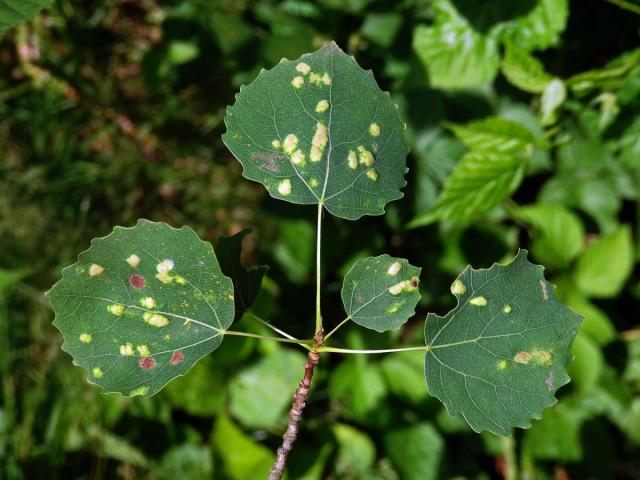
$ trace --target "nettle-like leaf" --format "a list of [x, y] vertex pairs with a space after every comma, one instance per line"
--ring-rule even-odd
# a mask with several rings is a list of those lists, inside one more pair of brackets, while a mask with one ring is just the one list
[[304, 55], [296, 61], [283, 60], [273, 69], [261, 72], [254, 82], [241, 89], [234, 105], [229, 107], [225, 119], [227, 131], [223, 136], [223, 141], [243, 166], [243, 175], [247, 178], [262, 183], [273, 197], [299, 204], [322, 204], [333, 215], [354, 220], [366, 215], [383, 215], [386, 203], [403, 197], [400, 189], [405, 186], [406, 157], [408, 150], [403, 140], [404, 125], [389, 94], [380, 90], [371, 72], [362, 70], [352, 57], [345, 54], [334, 42], [313, 53]]
[[236, 318], [251, 307], [256, 300], [260, 291], [264, 275], [268, 272], [269, 267], [265, 265], [246, 267], [241, 264], [242, 243], [244, 239], [251, 231], [251, 229], [245, 229], [229, 237], [221, 237], [216, 248], [216, 252], [220, 263], [220, 267], [224, 275], [231, 278], [233, 282], [236, 314]]
[[31, 20], [40, 10], [51, 5], [54, 0], [0, 0], [0, 35], [2, 35], [6, 30], [23, 22]]
[[177, 376], [182, 375], [202, 357], [220, 346], [224, 332], [232, 323], [234, 316], [233, 282], [222, 273], [211, 244], [200, 240], [195, 232], [187, 227], [175, 229], [163, 223], [140, 220], [134, 228], [115, 227], [109, 236], [93, 240], [90, 249], [80, 254], [78, 262], [64, 269], [60, 280], [47, 294], [56, 315], [54, 323], [64, 337], [63, 349], [72, 355], [74, 363], [88, 370], [90, 381], [99, 385], [107, 391], [131, 395], [151, 396]]
[[502, 435], [508, 435], [513, 427], [528, 427], [532, 418], [540, 418], [542, 410], [556, 402], [554, 392], [570, 380], [565, 369], [572, 357], [571, 345], [583, 318], [558, 301], [555, 296], [555, 288], [544, 279], [543, 267], [529, 263], [526, 250], [521, 250], [511, 264], [505, 266], [495, 265], [488, 269], [476, 270], [468, 268], [452, 283], [451, 291], [458, 299], [458, 305], [444, 317], [429, 313], [425, 326], [425, 340], [428, 347], [425, 363], [425, 375], [430, 393], [442, 401], [451, 415], [461, 413], [475, 431], [487, 430]]
[[395, 258], [385, 254], [377, 257], [370, 257], [357, 261], [345, 276], [341, 294], [345, 309], [349, 317], [359, 325], [381, 332], [400, 328], [415, 312], [415, 308], [420, 298], [418, 286], [421, 269], [410, 264], [405, 259]]

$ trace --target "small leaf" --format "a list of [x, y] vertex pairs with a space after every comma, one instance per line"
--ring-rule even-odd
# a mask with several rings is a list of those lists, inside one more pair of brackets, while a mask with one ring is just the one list
[[434, 480], [441, 478], [439, 474], [441, 461], [445, 448], [445, 444], [443, 438], [431, 424], [425, 423], [419, 423], [405, 428], [395, 429], [385, 434], [384, 439], [385, 450], [400, 474], [402, 479], [409, 480]]
[[553, 77], [546, 72], [542, 63], [536, 58], [531, 55], [525, 50], [514, 44], [509, 43], [506, 45], [505, 56], [502, 62], [502, 72], [509, 82], [524, 91], [534, 94], [539, 94], [544, 92], [548, 84], [552, 81]]
[[243, 166], [243, 175], [247, 178], [262, 183], [273, 197], [299, 204], [322, 204], [333, 215], [354, 220], [366, 215], [382, 215], [387, 203], [401, 198], [408, 150], [403, 140], [404, 126], [389, 95], [380, 90], [371, 72], [362, 70], [351, 56], [346, 54], [332, 41], [324, 47], [295, 61], [284, 60], [271, 70], [262, 72], [251, 84], [241, 89], [233, 106], [229, 107], [225, 119], [227, 131], [223, 136], [223, 141]]
[[544, 279], [542, 267], [529, 263], [526, 251], [522, 250], [508, 266], [493, 265], [490, 269], [474, 270], [468, 267], [453, 284], [452, 289], [458, 298], [458, 305], [444, 317], [428, 314], [425, 326], [425, 340], [429, 348], [425, 362], [425, 373], [429, 391], [444, 403], [451, 415], [461, 413], [475, 431], [488, 430], [500, 435], [508, 435], [513, 427], [527, 428], [532, 418], [540, 418], [543, 408], [555, 403], [554, 392], [569, 381], [566, 367], [571, 358], [571, 344], [582, 321], [581, 317], [558, 301], [555, 297], [554, 287]]
[[534, 231], [534, 240], [532, 251], [535, 258], [550, 267], [559, 268], [565, 267], [583, 250], [584, 236], [584, 229], [579, 217], [571, 211], [559, 205], [539, 203], [516, 208], [513, 213], [516, 218], [532, 226]]
[[498, 50], [498, 44], [494, 36], [484, 35], [474, 30], [467, 20], [457, 12], [455, 8], [448, 2], [437, 2], [436, 22], [433, 26], [419, 25], [415, 28], [413, 38], [413, 48], [419, 58], [427, 68], [431, 85], [436, 88], [453, 89], [464, 88], [487, 84], [493, 80], [498, 71], [500, 64], [500, 58]]
[[556, 121], [556, 111], [564, 102], [566, 98], [566, 88], [564, 82], [560, 79], [556, 78], [549, 83], [545, 89], [541, 97], [541, 108], [540, 110], [541, 122], [544, 127], [552, 124]]
[[409, 223], [409, 227], [416, 227], [426, 225], [439, 220], [449, 220], [461, 222], [467, 222], [475, 218], [478, 213], [484, 212], [494, 207], [516, 190], [522, 180], [524, 173], [525, 163], [523, 159], [513, 155], [493, 153], [481, 151], [471, 151], [466, 153], [457, 165], [447, 181], [433, 209], [416, 217]]
[[269, 267], [265, 265], [254, 266], [247, 268], [242, 265], [241, 261], [242, 243], [244, 239], [251, 231], [250, 229], [245, 229], [232, 236], [220, 238], [216, 250], [219, 259], [220, 267], [224, 275], [232, 279], [234, 287], [234, 297], [236, 313], [236, 320], [245, 311], [251, 307], [258, 297], [261, 288], [263, 276], [268, 272]]
[[489, 117], [484, 119], [470, 122], [466, 124], [447, 124], [447, 127], [455, 134], [458, 139], [466, 145], [469, 149], [477, 151], [485, 151], [493, 153], [516, 154], [525, 154], [536, 143], [536, 139], [528, 129], [518, 122], [498, 117]]
[[189, 370], [200, 358], [214, 350], [221, 344], [224, 330], [232, 323], [234, 315], [233, 286], [231, 280], [222, 274], [211, 244], [201, 241], [193, 230], [187, 227], [175, 229], [165, 224], [141, 220], [133, 228], [116, 227], [109, 236], [93, 240], [90, 249], [80, 254], [78, 262], [64, 269], [61, 280], [47, 293], [56, 316], [54, 323], [65, 339], [63, 349], [72, 355], [75, 363], [89, 371], [89, 382], [98, 384], [108, 392], [117, 392], [132, 396], [151, 396], [171, 380]]
[[349, 271], [345, 277], [341, 294], [345, 309], [349, 317], [359, 325], [381, 332], [400, 328], [415, 312], [415, 307], [420, 298], [418, 286], [421, 269], [410, 265], [407, 260], [382, 255], [377, 257], [370, 257], [357, 261]]
[[569, 0], [537, 0], [534, 8], [526, 15], [519, 17], [512, 22], [508, 22], [500, 32], [500, 38], [504, 41], [514, 44], [528, 51], [545, 49], [558, 43], [561, 33], [565, 30], [569, 13]]
[[42, 9], [51, 5], [54, 0], [32, 0], [28, 1], [20, 0], [0, 0], [0, 35], [2, 35], [6, 30], [23, 22], [31, 20]]
[[633, 242], [631, 236], [631, 231], [628, 226], [624, 225], [613, 232], [588, 245], [584, 252], [579, 259], [576, 267], [575, 276], [576, 282], [581, 291], [589, 296], [596, 297], [610, 298], [618, 295], [633, 270], [634, 260]]
[[335, 470], [338, 475], [352, 477], [355, 475], [364, 475], [374, 464], [376, 457], [376, 450], [375, 445], [369, 436], [349, 425], [337, 423], [332, 427], [338, 446]]

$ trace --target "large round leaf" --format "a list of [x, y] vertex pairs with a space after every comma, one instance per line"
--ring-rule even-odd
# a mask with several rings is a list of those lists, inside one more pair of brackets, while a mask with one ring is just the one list
[[151, 396], [172, 379], [183, 374], [202, 357], [221, 345], [224, 330], [230, 326], [234, 317], [233, 281], [222, 274], [211, 244], [201, 241], [193, 230], [187, 227], [175, 229], [165, 224], [141, 220], [132, 228], [116, 227], [110, 235], [92, 241], [91, 248], [80, 255], [78, 262], [64, 269], [60, 280], [47, 294], [56, 315], [54, 324], [64, 336], [63, 349], [72, 355], [75, 363], [87, 369], [90, 381], [103, 387], [106, 391], [134, 395]]
[[420, 299], [420, 294], [418, 288], [421, 269], [410, 264], [405, 259], [395, 258], [385, 254], [377, 257], [369, 257], [358, 261], [354, 264], [345, 277], [341, 293], [344, 306], [349, 318], [360, 325], [380, 332], [400, 328], [415, 312], [415, 307]]
[[429, 348], [425, 363], [425, 373], [429, 391], [444, 403], [450, 414], [461, 413], [475, 431], [488, 430], [501, 435], [508, 435], [513, 427], [529, 427], [531, 418], [540, 418], [543, 408], [555, 403], [554, 392], [570, 380], [565, 368], [572, 357], [571, 344], [582, 321], [581, 317], [556, 299], [553, 286], [545, 281], [542, 268], [527, 261], [527, 252], [522, 250], [511, 264], [505, 266], [495, 265], [489, 269], [477, 270], [467, 268], [452, 285], [451, 291], [458, 297], [458, 306], [443, 317], [429, 313], [425, 326], [425, 339]]
[[262, 183], [273, 197], [299, 204], [323, 204], [328, 211], [339, 217], [357, 219], [365, 215], [381, 215], [388, 202], [402, 197], [400, 190], [405, 184], [406, 156], [408, 150], [403, 140], [404, 126], [389, 95], [380, 90], [371, 72], [362, 70], [351, 56], [346, 54], [332, 41], [324, 47], [295, 61], [284, 60], [271, 70], [262, 72], [251, 84], [241, 89], [233, 106], [229, 107], [225, 121], [228, 130], [223, 136], [224, 142], [244, 167], [243, 175], [247, 178]]

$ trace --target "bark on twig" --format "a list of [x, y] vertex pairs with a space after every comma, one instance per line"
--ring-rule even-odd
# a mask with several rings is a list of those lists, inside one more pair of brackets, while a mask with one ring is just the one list
[[324, 331], [319, 331], [315, 337], [315, 343], [313, 349], [308, 353], [308, 357], [305, 363], [305, 373], [293, 397], [293, 402], [289, 414], [288, 426], [283, 437], [282, 445], [277, 449], [277, 457], [269, 475], [269, 480], [280, 480], [283, 474], [289, 452], [291, 451], [299, 430], [299, 425], [308, 395], [315, 366], [319, 364], [320, 355], [317, 350], [318, 346], [322, 344], [324, 337]]

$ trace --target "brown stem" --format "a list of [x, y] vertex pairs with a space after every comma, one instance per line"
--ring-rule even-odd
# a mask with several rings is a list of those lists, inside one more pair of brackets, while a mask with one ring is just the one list
[[287, 428], [284, 435], [282, 444], [277, 451], [277, 457], [268, 477], [269, 480], [280, 480], [283, 474], [289, 452], [291, 451], [299, 430], [299, 425], [308, 395], [315, 366], [319, 364], [320, 355], [317, 349], [323, 343], [324, 337], [324, 331], [320, 330], [315, 336], [315, 343], [312, 349], [308, 354], [308, 358], [304, 365], [305, 369], [305, 373], [293, 397], [293, 401], [292, 406], [289, 412], [289, 419]]

